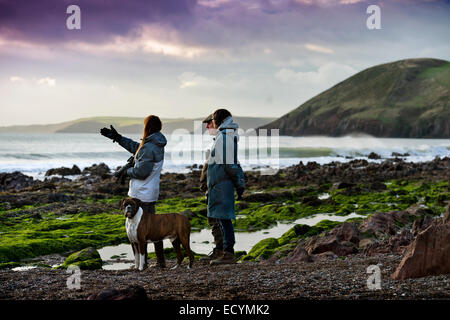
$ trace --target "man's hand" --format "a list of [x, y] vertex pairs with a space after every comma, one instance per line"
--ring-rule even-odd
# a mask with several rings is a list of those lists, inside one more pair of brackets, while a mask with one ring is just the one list
[[237, 191], [237, 196], [238, 196], [237, 200], [243, 200], [242, 196], [244, 192], [245, 189], [243, 188], [238, 188]]
[[113, 142], [116, 142], [120, 140], [122, 136], [120, 135], [112, 125], [110, 125], [110, 129], [109, 129], [105, 127], [100, 130], [100, 133], [104, 136], [108, 138], [113, 140]]

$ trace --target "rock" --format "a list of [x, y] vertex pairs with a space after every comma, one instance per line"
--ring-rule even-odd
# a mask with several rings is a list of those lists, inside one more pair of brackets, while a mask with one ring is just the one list
[[313, 236], [306, 242], [305, 247], [309, 255], [314, 254], [319, 254], [327, 251], [331, 251], [339, 256], [343, 256], [359, 252], [355, 245], [351, 242], [347, 241], [340, 241], [336, 235], [326, 235], [324, 236]]
[[147, 300], [148, 298], [146, 292], [144, 288], [140, 286], [131, 286], [123, 290], [111, 289], [106, 289], [97, 293], [91, 294], [86, 300]]
[[357, 227], [357, 225], [358, 224], [354, 223], [345, 222], [337, 226], [330, 231], [330, 234], [336, 235], [339, 241], [348, 241], [358, 245], [360, 240], [360, 233]]
[[381, 156], [373, 152], [372, 152], [368, 155], [368, 159], [381, 159]]
[[404, 229], [399, 233], [389, 238], [388, 243], [387, 243], [391, 252], [400, 254], [403, 253], [404, 248], [410, 244], [414, 239], [412, 233], [407, 230]]
[[64, 176], [73, 175], [77, 175], [81, 174], [81, 171], [78, 166], [74, 165], [73, 166], [72, 168], [63, 167], [50, 169], [46, 172], [45, 176], [57, 175]]
[[80, 269], [88, 270], [101, 269], [102, 265], [102, 261], [100, 255], [96, 249], [92, 247], [89, 247], [74, 253], [69, 256], [64, 262], [61, 266], [61, 268], [66, 268], [71, 265], [74, 265], [80, 267]]
[[327, 251], [331, 251], [339, 256], [343, 256], [359, 252], [358, 251], [357, 246], [360, 240], [360, 234], [356, 223], [351, 223], [345, 222], [338, 225], [324, 235], [323, 236], [317, 235], [313, 236], [306, 242], [305, 247], [309, 255], [314, 254], [320, 254]]
[[412, 234], [415, 236], [419, 233], [427, 228], [432, 224], [433, 220], [433, 218], [428, 215], [426, 215], [416, 220], [415, 220], [412, 226]]
[[[357, 159], [350, 161], [349, 164], [350, 165], [353, 167], [364, 167], [369, 165], [369, 162], [367, 160], [363, 159]], [[351, 156], [350, 158], [352, 158]]]
[[366, 239], [361, 239], [359, 243], [359, 248], [363, 250], [367, 248], [368, 246], [372, 245], [375, 241], [374, 239], [370, 238], [364, 238]]
[[318, 254], [312, 256], [313, 261], [322, 260], [328, 260], [333, 259], [333, 260], [338, 258], [338, 257], [334, 252], [330, 251], [328, 251]]
[[48, 202], [67, 202], [73, 199], [71, 196], [60, 193], [52, 193], [48, 195]]
[[265, 260], [258, 260], [258, 263], [261, 265], [269, 265], [278, 264], [280, 263], [281, 253], [280, 251], [276, 251], [272, 256]]
[[446, 212], [443, 218], [443, 223], [450, 223], [450, 202], [449, 202], [447, 207]]
[[12, 190], [18, 191], [27, 187], [32, 186], [38, 182], [33, 180], [33, 178], [25, 175], [18, 171], [14, 171], [16, 172], [8, 173], [0, 173], [0, 192]]
[[81, 173], [85, 174], [88, 174], [96, 176], [105, 177], [109, 177], [110, 169], [105, 163], [101, 163], [99, 164], [95, 164], [89, 167], [84, 168], [83, 172]]
[[10, 210], [12, 207], [10, 203], [11, 202], [3, 202], [2, 205], [2, 209], [5, 210]]
[[275, 238], [267, 238], [260, 241], [256, 244], [252, 248], [247, 255], [243, 256], [240, 260], [243, 261], [252, 260], [257, 261], [270, 258], [274, 253], [274, 249], [278, 247], [279, 247], [279, 243], [277, 239]]
[[301, 201], [302, 203], [309, 206], [317, 206], [321, 205], [322, 201], [317, 198], [319, 197], [313, 196], [306, 196], [301, 199]]
[[332, 190], [341, 189], [345, 189], [352, 188], [356, 186], [354, 183], [342, 182], [337, 182], [339, 183], [334, 183], [332, 187]]
[[285, 263], [291, 263], [308, 262], [312, 262], [312, 259], [308, 253], [303, 247], [300, 243], [287, 257], [283, 259], [284, 264]]
[[396, 270], [391, 276], [392, 279], [398, 280], [450, 273], [450, 223], [439, 225], [435, 223], [420, 233], [414, 241], [407, 249], [406, 253]]
[[380, 191], [387, 190], [387, 187], [385, 183], [378, 181], [375, 182], [370, 184], [369, 189], [372, 191]]
[[411, 155], [408, 153], [400, 154], [402, 153], [392, 152], [391, 156], [394, 157], [406, 157]]
[[414, 209], [410, 209], [402, 211], [381, 212], [377, 212], [373, 214], [362, 222], [359, 228], [360, 232], [373, 235], [377, 237], [383, 237], [393, 235], [399, 230], [407, 224], [411, 223], [411, 219], [415, 217], [420, 216], [423, 212], [418, 209], [412, 208]]

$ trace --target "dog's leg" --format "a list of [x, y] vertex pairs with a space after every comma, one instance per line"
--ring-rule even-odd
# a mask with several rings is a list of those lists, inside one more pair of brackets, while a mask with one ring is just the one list
[[138, 247], [136, 243], [131, 243], [131, 245], [132, 247], [135, 260], [135, 268], [138, 269], [139, 267], [139, 254]]
[[177, 257], [177, 265], [171, 269], [174, 269], [181, 265], [182, 262], [184, 257], [181, 251], [180, 244], [181, 243], [178, 237], [172, 241], [172, 244], [176, 253]]
[[139, 269], [140, 271], [144, 270], [146, 260], [147, 250], [147, 244], [145, 241], [141, 241], [138, 243], [139, 263]]
[[187, 234], [183, 235], [181, 235], [180, 239], [181, 243], [187, 254], [189, 258], [189, 262], [188, 269], [192, 268], [192, 267], [194, 260], [194, 256], [190, 248], [190, 233], [188, 232]]

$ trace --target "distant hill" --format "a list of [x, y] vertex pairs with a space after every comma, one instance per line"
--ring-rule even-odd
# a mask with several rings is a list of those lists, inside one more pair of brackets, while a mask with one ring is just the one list
[[[0, 132], [17, 133], [98, 133], [101, 128], [106, 126], [113, 125], [119, 133], [138, 134], [142, 133], [144, 117], [140, 118], [116, 117], [94, 117], [90, 118], [83, 118], [72, 121], [57, 124], [41, 125], [34, 125], [14, 126], [0, 127]], [[167, 133], [171, 133], [177, 129], [185, 129], [190, 132], [194, 132], [194, 121], [202, 121], [203, 118], [190, 119], [182, 118], [177, 118], [173, 119], [161, 119], [163, 126], [162, 132]], [[242, 129], [246, 130], [252, 128], [256, 128], [275, 120], [275, 118], [238, 117], [233, 117]]]
[[341, 82], [311, 99], [275, 121], [260, 127], [265, 129], [278, 128], [281, 135], [300, 136], [322, 135], [329, 136], [340, 136], [357, 133], [363, 133], [378, 137], [429, 138], [450, 138], [450, 61], [424, 58], [403, 60], [371, 67]]

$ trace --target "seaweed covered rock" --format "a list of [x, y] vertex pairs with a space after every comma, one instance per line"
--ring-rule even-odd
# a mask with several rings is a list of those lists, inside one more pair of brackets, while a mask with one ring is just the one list
[[72, 254], [65, 260], [61, 267], [62, 268], [66, 268], [71, 265], [77, 266], [81, 269], [90, 270], [98, 269], [102, 268], [102, 261], [100, 255], [96, 249], [92, 247], [89, 247]]
[[267, 259], [273, 255], [274, 251], [275, 248], [279, 247], [279, 243], [277, 239], [275, 238], [267, 238], [260, 241], [256, 244], [253, 247], [249, 252], [249, 253], [241, 258], [242, 261], [251, 260]]

